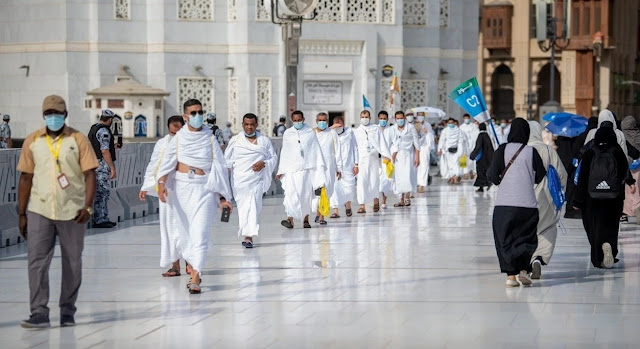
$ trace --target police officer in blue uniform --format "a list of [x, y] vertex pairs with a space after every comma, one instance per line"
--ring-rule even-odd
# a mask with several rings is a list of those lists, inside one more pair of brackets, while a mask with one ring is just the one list
[[94, 204], [94, 228], [111, 228], [117, 225], [117, 223], [109, 221], [108, 212], [108, 204], [111, 186], [110, 182], [117, 177], [116, 169], [114, 163], [116, 160], [116, 147], [113, 135], [110, 130], [115, 114], [110, 110], [103, 110], [100, 117], [101, 121], [91, 127], [88, 137], [92, 145], [98, 159], [99, 165], [96, 170], [97, 188]]

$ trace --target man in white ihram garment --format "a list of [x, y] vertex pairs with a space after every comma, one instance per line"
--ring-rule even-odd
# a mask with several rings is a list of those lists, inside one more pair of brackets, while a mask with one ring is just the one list
[[358, 160], [357, 145], [353, 131], [350, 127], [345, 127], [344, 122], [344, 117], [341, 115], [334, 117], [333, 122], [332, 129], [337, 133], [341, 152], [339, 159], [342, 171], [340, 180], [335, 183], [333, 194], [330, 198], [330, 202], [333, 212], [329, 218], [340, 218], [339, 211], [339, 206], [345, 206], [347, 217], [352, 216], [351, 202], [354, 200], [356, 188], [356, 176], [358, 173]]
[[357, 199], [360, 205], [357, 213], [362, 214], [366, 213], [365, 205], [373, 203], [373, 211], [378, 212], [380, 208], [379, 200], [380, 186], [380, 168], [381, 164], [379, 156], [388, 161], [391, 161], [391, 154], [383, 135], [382, 130], [377, 124], [371, 124], [371, 116], [369, 110], [363, 110], [360, 114], [360, 126], [354, 130], [358, 147], [359, 161], [359, 173], [357, 177]]
[[[164, 277], [171, 277], [180, 276], [180, 259], [182, 255], [178, 248], [177, 244], [178, 236], [172, 223], [172, 208], [163, 202], [159, 202], [159, 214], [161, 242], [161, 249], [160, 266], [164, 268], [173, 265], [170, 269], [161, 275]], [[157, 182], [157, 173], [165, 153], [168, 143], [184, 125], [184, 118], [180, 115], [174, 115], [168, 119], [168, 124], [169, 134], [157, 141], [155, 145], [148, 165], [146, 169], [143, 185], [139, 194], [139, 199], [144, 202], [146, 201], [146, 196], [158, 196], [156, 184]], [[175, 188], [167, 188], [168, 192], [172, 190], [175, 194]], [[167, 180], [172, 182], [171, 179]]]
[[[463, 122], [458, 128], [466, 135], [469, 148], [475, 147], [476, 142], [479, 135], [479, 126], [471, 118], [469, 114], [463, 114]], [[467, 166], [463, 169], [464, 179], [475, 179], [476, 175], [476, 171], [475, 162], [468, 158], [467, 159]]]
[[277, 162], [277, 156], [269, 138], [256, 131], [258, 124], [256, 114], [248, 113], [243, 116], [242, 122], [243, 132], [232, 137], [225, 151], [226, 166], [231, 170], [233, 195], [237, 204], [239, 223], [238, 236], [244, 236], [242, 244], [245, 248], [253, 248], [253, 237], [259, 235], [259, 226], [258, 222], [262, 206], [262, 195], [271, 187], [273, 173]]
[[[325, 179], [326, 177], [325, 188], [329, 199], [334, 193], [335, 185], [341, 180], [342, 174], [342, 155], [341, 146], [337, 133], [333, 129], [328, 127], [328, 120], [329, 118], [327, 113], [322, 112], [317, 114], [316, 119], [317, 126], [314, 130], [320, 146], [325, 165]], [[318, 210], [315, 222], [321, 225], [326, 225], [327, 223], [324, 217]], [[312, 207], [317, 208], [319, 203], [319, 198], [317, 195], [312, 202]]]
[[[191, 294], [200, 294], [200, 275], [204, 269], [209, 243], [209, 238], [216, 205], [222, 210], [227, 207], [230, 211], [234, 208], [227, 199], [232, 197], [226, 164], [221, 148], [211, 130], [203, 127], [204, 113], [201, 102], [191, 98], [183, 104], [184, 117], [188, 123], [169, 142], [157, 175], [159, 179], [157, 183], [159, 199], [173, 207], [175, 229], [179, 234], [177, 245], [183, 256], [191, 266], [191, 279], [187, 286]], [[167, 187], [175, 188], [175, 192], [168, 193]], [[172, 183], [167, 183], [171, 174], [174, 178]]]
[[442, 132], [438, 144], [438, 154], [440, 157], [440, 169], [442, 177], [448, 179], [448, 184], [459, 184], [461, 180], [462, 172], [459, 161], [462, 156], [467, 153], [467, 141], [466, 137], [462, 132], [455, 124], [456, 119], [450, 118], [447, 123], [447, 127]]
[[410, 206], [410, 200], [411, 192], [417, 187], [417, 167], [419, 166], [420, 158], [419, 150], [420, 146], [419, 137], [414, 125], [410, 124], [406, 121], [403, 111], [397, 111], [394, 116], [397, 123], [391, 129], [391, 136], [394, 140], [392, 148], [392, 160], [394, 164], [394, 173], [395, 193], [400, 201], [393, 206], [398, 207]]
[[300, 111], [293, 111], [291, 118], [294, 125], [283, 133], [283, 142], [276, 179], [281, 180], [284, 193], [284, 204], [288, 219], [281, 221], [281, 225], [289, 229], [294, 228], [294, 219], [303, 219], [303, 228], [311, 228], [308, 215], [318, 209], [312, 205], [315, 195], [314, 191], [325, 186], [326, 180], [325, 176], [326, 167], [318, 139], [314, 130], [304, 123], [304, 114]]
[[[382, 161], [380, 169], [380, 193], [382, 200], [381, 208], [386, 210], [387, 206], [386, 203], [387, 199], [390, 195], [394, 193], [394, 187], [393, 174], [390, 176], [387, 175], [386, 169], [386, 165], [385, 161]], [[383, 137], [389, 149], [393, 148], [392, 126], [389, 125], [389, 117], [387, 112], [383, 110], [378, 113], [378, 118], [379, 126], [383, 132]]]
[[430, 184], [431, 175], [429, 175], [431, 155], [431, 151], [435, 148], [435, 133], [429, 122], [425, 121], [425, 116], [423, 112], [417, 112], [417, 119], [418, 123], [416, 127], [417, 128], [420, 141], [420, 149], [419, 147], [420, 155], [420, 163], [417, 170], [417, 178], [418, 192], [423, 193], [426, 186]]

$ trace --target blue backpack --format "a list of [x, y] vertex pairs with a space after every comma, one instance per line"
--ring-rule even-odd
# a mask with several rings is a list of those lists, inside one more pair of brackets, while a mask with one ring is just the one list
[[549, 159], [549, 165], [547, 170], [548, 188], [555, 206], [556, 212], [561, 210], [563, 206], [566, 202], [566, 198], [564, 193], [562, 189], [562, 184], [559, 177], [558, 173], [555, 167], [551, 163], [550, 151], [548, 145], [547, 147]]

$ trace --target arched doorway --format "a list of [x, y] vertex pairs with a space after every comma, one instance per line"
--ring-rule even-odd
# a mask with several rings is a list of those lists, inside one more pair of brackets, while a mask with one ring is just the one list
[[146, 137], [147, 135], [147, 126], [146, 117], [142, 115], [139, 115], [135, 117], [134, 122], [134, 136], [137, 137]]
[[115, 114], [111, 128], [112, 134], [117, 136], [118, 135], [122, 135], [122, 130], [123, 132], [122, 125], [122, 119], [120, 116], [116, 115]]
[[[538, 74], [538, 105], [540, 106], [546, 103], [551, 100], [550, 89], [550, 69], [551, 65], [548, 63], [543, 66]], [[561, 80], [560, 73], [556, 67], [554, 67], [554, 93], [553, 100], [560, 103], [561, 93]]]
[[492, 75], [491, 82], [492, 89], [491, 98], [492, 114], [498, 119], [510, 119], [515, 118], [514, 101], [514, 80], [512, 71], [505, 65], [503, 64], [498, 66]]

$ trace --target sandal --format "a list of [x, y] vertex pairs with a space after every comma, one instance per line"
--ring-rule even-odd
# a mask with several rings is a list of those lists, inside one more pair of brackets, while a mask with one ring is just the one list
[[164, 277], [176, 277], [181, 275], [179, 270], [177, 270], [173, 268], [170, 269], [166, 271], [166, 272], [161, 275]]
[[253, 246], [252, 242], [247, 241], [243, 241], [242, 244], [242, 246], [248, 249], [254, 248], [253, 247]]
[[[189, 280], [186, 285], [186, 287], [189, 289], [190, 288], [192, 283], [190, 278]], [[200, 278], [200, 282], [202, 282], [202, 278]]]
[[317, 223], [319, 222], [319, 216], [316, 216], [314, 222]]
[[359, 208], [357, 212], [358, 214], [362, 214], [366, 213], [366, 210], [364, 208], [360, 208], [360, 210]]
[[405, 205], [404, 203], [400, 202], [395, 204], [394, 203], [393, 207], [404, 207]]
[[288, 219], [281, 221], [281, 225], [288, 229], [293, 229], [294, 226], [293, 225]]
[[347, 217], [351, 217], [352, 215], [352, 209], [346, 209], [346, 215]]
[[311, 226], [309, 222], [308, 221], [304, 221], [303, 225], [303, 229], [304, 228], [306, 229], [311, 228]]
[[411, 206], [411, 201], [409, 200], [405, 200], [404, 205], [404, 206], [408, 207]]
[[330, 218], [335, 219], [340, 218], [340, 216], [338, 214], [334, 213], [332, 214], [331, 214]]
[[327, 225], [327, 222], [324, 220], [320, 220], [319, 219], [318, 224], [323, 225]]
[[192, 294], [199, 294], [201, 293], [201, 289], [199, 284], [194, 283], [190, 283], [189, 288], [189, 293]]
[[379, 212], [380, 208], [379, 202], [378, 204], [374, 203], [373, 207], [373, 211], [375, 212]]

